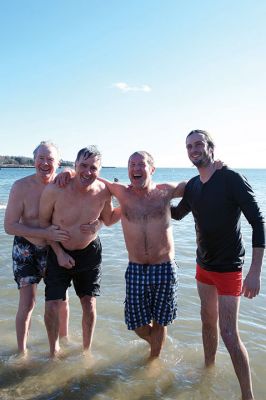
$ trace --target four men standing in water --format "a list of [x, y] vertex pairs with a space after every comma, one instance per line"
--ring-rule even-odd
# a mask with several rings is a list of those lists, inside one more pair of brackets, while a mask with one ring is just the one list
[[[105, 202], [109, 203], [110, 195], [107, 189], [118, 199], [121, 209], [121, 219], [129, 260], [126, 276], [126, 292], [125, 315], [127, 326], [150, 344], [150, 357], [159, 357], [166, 335], [166, 327], [176, 316], [177, 271], [175, 263], [172, 230], [170, 223], [170, 202], [172, 198], [182, 196], [185, 186], [184, 182], [177, 186], [169, 184], [156, 184], [151, 181], [155, 169], [153, 159], [148, 152], [135, 152], [129, 157], [128, 171], [131, 184], [127, 186], [98, 179], [99, 166], [96, 157], [85, 150], [76, 161], [76, 174], [64, 189], [50, 185], [44, 193], [41, 203], [41, 223], [43, 227], [53, 223], [70, 234], [70, 238], [61, 245], [53, 245], [58, 257], [50, 249], [48, 260], [48, 269], [46, 281], [46, 323], [52, 356], [58, 349], [58, 307], [70, 282], [78, 271], [77, 265], [84, 267], [83, 258], [92, 259], [91, 252], [83, 256], [83, 251], [96, 241], [96, 235], [86, 234], [87, 229], [91, 229], [90, 223], [101, 216], [106, 225], [118, 221], [118, 216], [109, 206], [109, 217], [104, 221]], [[172, 210], [172, 217], [178, 220], [192, 210], [196, 223], [198, 248], [197, 253], [197, 271], [196, 276], [201, 304], [202, 330], [206, 366], [213, 365], [218, 342], [217, 322], [219, 322], [222, 337], [229, 351], [241, 387], [243, 400], [253, 399], [249, 365], [246, 349], [240, 339], [237, 326], [240, 293], [251, 299], [259, 293], [260, 279], [263, 251], [265, 245], [263, 220], [249, 185], [239, 174], [224, 168], [216, 172], [213, 155], [214, 145], [206, 131], [193, 131], [188, 136], [186, 142], [189, 158], [198, 168], [200, 175], [188, 182], [184, 198], [178, 206]], [[78, 277], [74, 287], [81, 300], [83, 311], [83, 344], [85, 349], [90, 347], [96, 313], [92, 287], [89, 293]], [[242, 287], [242, 278], [241, 267], [243, 263], [244, 249], [241, 239], [239, 218], [242, 211], [251, 224], [253, 231], [253, 255], [251, 267]], [[94, 267], [100, 263], [100, 257]], [[85, 320], [88, 314], [92, 317]]]

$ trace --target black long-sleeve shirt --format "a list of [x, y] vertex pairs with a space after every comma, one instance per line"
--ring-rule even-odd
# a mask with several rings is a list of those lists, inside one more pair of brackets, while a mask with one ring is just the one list
[[265, 238], [264, 219], [259, 208], [252, 189], [245, 177], [238, 173], [225, 167], [220, 170], [217, 170], [206, 183], [202, 183], [199, 176], [194, 177], [187, 183], [183, 198], [178, 205], [171, 207], [171, 214], [172, 218], [179, 220], [192, 211], [194, 217], [197, 242], [197, 262], [203, 269], [220, 272], [240, 271], [244, 260], [245, 251], [241, 233], [240, 214], [241, 216], [241, 210], [252, 227], [252, 247], [265, 247]]

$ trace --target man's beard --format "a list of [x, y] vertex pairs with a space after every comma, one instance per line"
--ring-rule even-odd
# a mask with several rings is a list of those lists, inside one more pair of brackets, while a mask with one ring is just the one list
[[206, 155], [204, 156], [200, 159], [196, 160], [191, 160], [194, 166], [196, 166], [198, 168], [206, 167], [210, 165], [211, 163], [211, 157]]

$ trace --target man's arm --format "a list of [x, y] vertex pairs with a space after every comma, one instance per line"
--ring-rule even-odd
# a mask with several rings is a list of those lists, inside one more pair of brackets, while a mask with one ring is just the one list
[[260, 280], [265, 244], [265, 227], [264, 218], [261, 212], [252, 189], [246, 178], [236, 173], [231, 175], [231, 188], [233, 193], [234, 199], [239, 206], [245, 217], [252, 227], [252, 259], [249, 271], [244, 281], [243, 286], [242, 293], [245, 297], [252, 298], [259, 294], [260, 290]]
[[108, 226], [112, 225], [119, 221], [121, 217], [121, 208], [119, 207], [114, 208], [113, 205], [111, 195], [110, 198], [106, 201], [103, 209], [100, 215], [100, 220], [102, 220], [105, 225]]
[[118, 200], [119, 202], [119, 198], [124, 191], [126, 187], [127, 186], [120, 183], [115, 182], [111, 182], [107, 180], [100, 177], [97, 178], [97, 179], [102, 182], [106, 185], [111, 195], [115, 196]]
[[171, 218], [176, 220], [180, 220], [184, 218], [191, 210], [187, 202], [183, 199], [178, 203], [180, 204], [176, 205], [172, 205], [172, 203], [170, 207], [171, 214]]
[[[55, 194], [56, 188], [47, 186], [44, 190], [40, 199], [39, 214], [40, 226], [45, 228], [51, 224], [54, 207], [56, 198]], [[65, 252], [59, 244], [54, 241], [49, 240], [48, 243], [52, 248], [57, 256], [58, 264], [63, 267], [68, 269], [72, 268], [75, 264], [74, 259]]]
[[180, 220], [184, 218], [190, 211], [191, 213], [191, 208], [189, 203], [187, 199], [187, 196], [189, 185], [186, 185], [184, 189], [183, 197], [179, 203], [179, 204], [175, 206], [171, 204], [170, 210], [171, 212], [171, 218], [175, 219], [176, 220]]
[[182, 181], [178, 183], [175, 188], [173, 192], [172, 198], [174, 198], [183, 197], [185, 189], [187, 182], [188, 181]]
[[44, 229], [40, 227], [32, 227], [21, 223], [21, 218], [24, 212], [23, 189], [19, 183], [15, 182], [12, 187], [10, 193], [8, 202], [6, 210], [4, 224], [5, 232], [10, 235], [15, 235], [25, 237], [34, 237], [49, 240], [62, 241], [70, 239], [66, 231], [60, 230], [56, 225], [52, 225]]
[[261, 248], [253, 247], [252, 252], [252, 259], [250, 268], [248, 273], [243, 283], [242, 294], [246, 297], [250, 298], [250, 299], [258, 295], [260, 291], [261, 275], [262, 261], [263, 263], [264, 248]]

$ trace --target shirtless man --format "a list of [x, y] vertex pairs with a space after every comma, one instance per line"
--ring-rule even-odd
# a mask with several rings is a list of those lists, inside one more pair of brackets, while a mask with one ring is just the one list
[[166, 337], [167, 327], [176, 317], [177, 311], [177, 267], [174, 260], [174, 244], [171, 224], [170, 203], [171, 199], [182, 196], [186, 182], [182, 182], [177, 185], [171, 184], [156, 184], [151, 180], [155, 169], [153, 157], [145, 151], [137, 151], [130, 156], [128, 164], [128, 172], [131, 184], [127, 186], [117, 183], [106, 182], [110, 191], [119, 201], [121, 208], [121, 219], [125, 241], [129, 258], [129, 262], [126, 274], [126, 288], [125, 319], [129, 330], [134, 330], [138, 336], [150, 343], [150, 354], [151, 358], [159, 356]]
[[[37, 285], [43, 276], [46, 264], [46, 257], [47, 251], [46, 240], [63, 241], [70, 238], [66, 231], [59, 230], [57, 226], [53, 225], [45, 229], [39, 227], [39, 202], [42, 193], [47, 184], [53, 181], [56, 175], [56, 170], [59, 164], [59, 155], [58, 150], [55, 145], [49, 142], [41, 142], [36, 148], [33, 153], [35, 166], [35, 172], [34, 174], [18, 180], [13, 184], [10, 194], [5, 215], [5, 220], [4, 225], [6, 233], [11, 235], [15, 235], [12, 255], [13, 259], [13, 265], [14, 277], [18, 287], [20, 295], [19, 304], [16, 319], [16, 327], [18, 350], [20, 354], [26, 355], [27, 351], [27, 343], [32, 313], [35, 305]], [[68, 302], [63, 302], [60, 314], [60, 337], [67, 337], [68, 331]]]
[[46, 287], [45, 322], [49, 340], [51, 357], [57, 356], [60, 350], [58, 338], [59, 334], [59, 306], [65, 298], [66, 291], [72, 280], [77, 295], [80, 299], [83, 313], [82, 319], [83, 347], [85, 351], [90, 349], [96, 321], [96, 296], [100, 294], [101, 266], [101, 244], [96, 232], [93, 234], [90, 223], [100, 218], [106, 225], [110, 225], [120, 220], [120, 208], [113, 209], [110, 192], [104, 183], [97, 180], [101, 166], [101, 155], [95, 146], [81, 149], [78, 153], [75, 164], [75, 175], [65, 187], [61, 187], [54, 185], [48, 185], [42, 196], [40, 203], [40, 218], [41, 226], [48, 226], [52, 223], [69, 232], [70, 239], [59, 245], [55, 243], [51, 246], [57, 252], [57, 257], [51, 248], [48, 253], [47, 270], [45, 281]]

